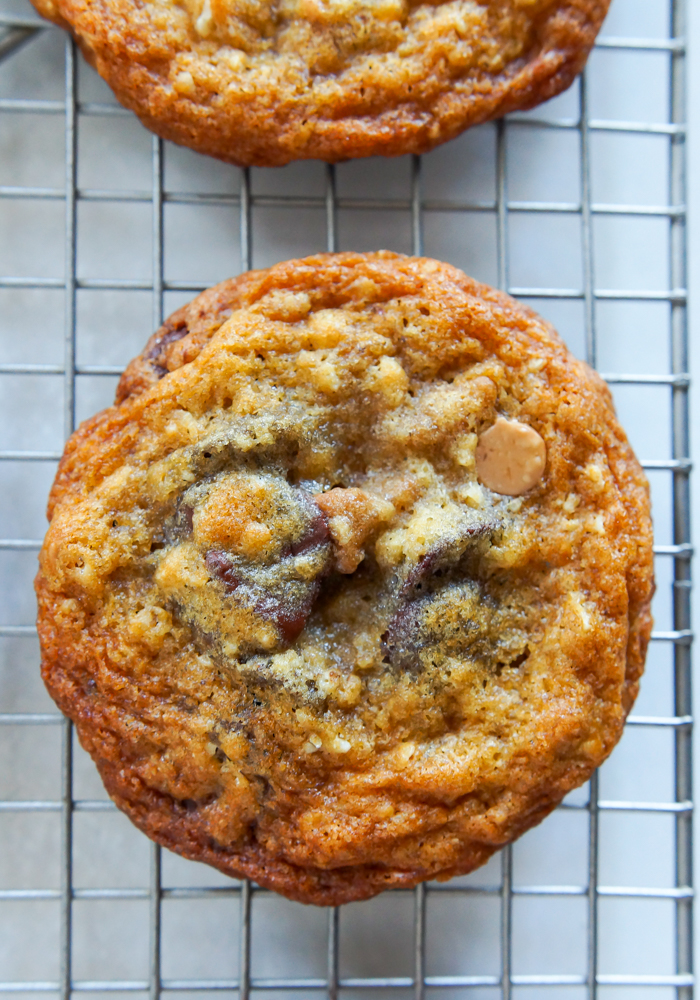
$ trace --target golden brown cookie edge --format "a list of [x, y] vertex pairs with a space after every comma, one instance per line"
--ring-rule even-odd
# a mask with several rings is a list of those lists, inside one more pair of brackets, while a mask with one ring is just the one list
[[[417, 106], [408, 94], [391, 94], [386, 111], [358, 116], [336, 116], [330, 107], [327, 117], [320, 118], [302, 107], [286, 118], [279, 101], [272, 110], [264, 96], [229, 108], [223, 104], [208, 104], [204, 109], [186, 98], [168, 99], [158, 71], [168, 62], [153, 55], [146, 60], [150, 65], [134, 62], [130, 46], [124, 42], [115, 53], [113, 31], [105, 31], [98, 16], [81, 0], [31, 0], [38, 12], [58, 26], [70, 30], [86, 59], [106, 81], [122, 105], [135, 113], [144, 126], [160, 137], [240, 167], [283, 166], [296, 160], [317, 159], [332, 163], [378, 155], [390, 157], [426, 153], [470, 128], [517, 110], [528, 110], [566, 91], [583, 68], [607, 12], [610, 0], [567, 0], [566, 24], [559, 18], [537, 54], [512, 76], [506, 72], [494, 77], [490, 92], [460, 95], [447, 83], [429, 107]], [[316, 121], [313, 129], [304, 128], [311, 117]]]
[[[92, 719], [87, 701], [66, 676], [51, 620], [41, 614], [39, 623], [43, 654], [42, 673], [54, 699], [76, 724], [81, 741], [94, 758], [110, 795], [141, 829], [158, 842], [193, 860], [202, 860], [235, 877], [244, 876], [299, 901], [330, 905], [369, 897], [393, 886], [410, 886], [426, 879], [465, 874], [482, 864], [497, 848], [472, 842], [466, 846], [464, 863], [445, 872], [405, 871], [366, 866], [345, 870], [302, 869], [254, 851], [243, 855], [227, 853], [192, 836], [191, 830], [172, 804], [169, 811], [149, 809], [148, 802], [158, 800], [167, 809], [166, 798], [144, 788], [117, 763], [104, 757], [90, 729]], [[160, 331], [176, 329], [183, 316], [190, 316], [196, 357], [224, 313], [244, 300], [249, 304], [274, 287], [285, 287], [291, 277], [303, 274], [306, 281], [319, 268], [393, 267], [415, 269], [427, 266], [462, 288], [499, 304], [526, 324], [534, 313], [502, 293], [474, 281], [447, 264], [385, 252], [373, 254], [327, 254], [281, 264], [267, 270], [248, 274], [210, 289], [171, 316], [132, 365], [160, 345]], [[628, 509], [642, 530], [639, 537], [640, 560], [631, 566], [628, 582], [630, 624], [626, 681], [623, 696], [623, 714], [627, 715], [635, 697], [651, 626], [650, 614], [652, 561], [646, 478], [615, 418], [610, 391], [597, 375], [580, 362], [570, 357], [571, 369], [610, 411], [616, 433], [609, 442], [608, 457], [618, 481], [623, 482]], [[62, 462], [72, 466], [67, 489], [71, 493], [85, 473], [84, 447], [91, 451], [96, 436], [109, 439], [112, 424], [123, 426], [132, 405], [141, 405], [158, 379], [133, 379], [130, 395], [122, 395], [122, 404], [104, 411], [82, 425], [71, 439]], [[508, 843], [538, 822], [581, 780], [579, 774], [574, 782], [555, 783], [526, 814], [518, 815], [509, 832]], [[42, 604], [43, 582], [39, 573], [37, 591]], [[611, 741], [599, 765], [620, 736]], [[554, 344], [562, 344], [555, 333]], [[74, 677], [77, 665], [70, 665]]]

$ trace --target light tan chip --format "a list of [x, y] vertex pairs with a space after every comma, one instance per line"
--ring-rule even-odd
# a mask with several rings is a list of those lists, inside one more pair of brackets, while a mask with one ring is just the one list
[[479, 437], [475, 455], [477, 476], [482, 484], [497, 493], [510, 496], [518, 496], [532, 488], [542, 477], [546, 462], [546, 448], [542, 437], [532, 428], [518, 421], [498, 417], [495, 423]]

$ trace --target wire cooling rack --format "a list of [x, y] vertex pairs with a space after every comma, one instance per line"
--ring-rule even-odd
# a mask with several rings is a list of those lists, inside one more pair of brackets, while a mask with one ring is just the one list
[[[0, 366], [0, 512], [3, 519], [0, 654], [0, 993], [121, 993], [254, 996], [431, 997], [692, 997], [692, 954], [689, 443], [685, 273], [684, 138], [684, 4], [681, 0], [617, 1], [584, 76], [568, 94], [540, 109], [474, 130], [428, 157], [344, 165], [301, 164], [279, 171], [241, 171], [213, 163], [148, 136], [79, 60], [73, 44], [22, 6], [0, 14], [0, 325], [5, 359]], [[470, 877], [385, 894], [377, 900], [325, 911], [299, 906], [165, 853], [134, 832], [106, 798], [68, 723], [57, 714], [39, 686], [31, 585], [41, 530], [40, 510], [65, 436], [80, 419], [109, 401], [118, 372], [169, 310], [223, 276], [305, 252], [382, 246], [441, 257], [533, 304], [555, 322], [573, 349], [603, 371], [650, 478], [656, 514], [657, 619], [643, 691], [619, 749], [585, 789], [569, 797], [547, 822]]]

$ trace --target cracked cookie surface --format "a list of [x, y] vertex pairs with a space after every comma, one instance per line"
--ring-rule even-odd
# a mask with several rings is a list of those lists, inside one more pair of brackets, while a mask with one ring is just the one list
[[300, 0], [130, 0], [32, 0], [39, 13], [73, 32], [85, 55], [127, 107], [134, 111], [145, 125], [163, 137], [239, 165], [271, 166], [314, 157], [332, 162], [363, 156], [423, 153], [468, 127], [518, 109], [530, 108], [567, 88], [583, 65], [609, 6], [607, 0]]
[[553, 330], [526, 307], [436, 261], [381, 253], [323, 255], [251, 273], [213, 288], [170, 317], [122, 376], [115, 405], [82, 424], [68, 443], [51, 494], [37, 585], [43, 676], [54, 699], [73, 720], [113, 799], [150, 837], [178, 852], [307, 902], [334, 904], [471, 870], [542, 818], [610, 754], [636, 695], [651, 626], [652, 544], [647, 483], [614, 414], [609, 391], [595, 374], [570, 355]]

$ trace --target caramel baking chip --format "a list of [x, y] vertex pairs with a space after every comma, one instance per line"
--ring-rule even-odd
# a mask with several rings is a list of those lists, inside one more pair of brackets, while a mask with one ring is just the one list
[[494, 424], [480, 436], [476, 450], [476, 470], [479, 481], [488, 488], [497, 493], [510, 496], [518, 496], [528, 491], [540, 480], [544, 472], [546, 461], [546, 447], [543, 439], [533, 428], [516, 420], [508, 420], [499, 416]]

